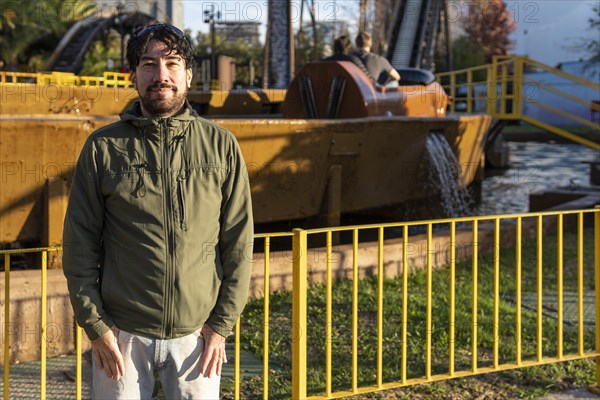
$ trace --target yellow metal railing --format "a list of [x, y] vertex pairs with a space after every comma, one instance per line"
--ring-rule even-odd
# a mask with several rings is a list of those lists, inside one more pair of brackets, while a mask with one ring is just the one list
[[[32, 73], [0, 71], [0, 85], [24, 84], [47, 85], [77, 86], [111, 87], [126, 88], [130, 88], [134, 85], [130, 80], [130, 74], [118, 72], [104, 72], [102, 76], [81, 76], [65, 72]], [[221, 82], [217, 80], [212, 80], [207, 83], [200, 80], [198, 76], [194, 78], [189, 89], [198, 90], [223, 91]], [[285, 94], [285, 90], [275, 90], [275, 92], [283, 92], [278, 94], [282, 99]]]
[[[501, 120], [520, 120], [527, 123], [572, 141], [600, 151], [600, 144], [557, 126], [551, 125], [527, 115], [523, 108], [524, 104], [539, 107], [551, 113], [562, 116], [575, 124], [584, 126], [596, 132], [600, 131], [600, 124], [559, 108], [551, 106], [535, 98], [537, 94], [545, 91], [560, 96], [564, 99], [587, 107], [586, 111], [600, 112], [600, 104], [594, 102], [561, 90], [557, 88], [526, 76], [524, 71], [533, 70], [541, 70], [549, 73], [578, 85], [600, 91], [600, 85], [522, 56], [495, 56], [492, 64], [436, 74], [438, 80], [445, 83], [444, 87], [454, 101], [450, 104], [450, 112], [457, 112], [462, 111], [471, 112], [475, 111], [474, 104], [484, 104], [486, 112], [496, 119]], [[457, 110], [457, 104], [465, 104], [464, 110]]]
[[[81, 76], [66, 72], [30, 73], [4, 71], [0, 71], [0, 84], [10, 85], [11, 84], [21, 84], [26, 83], [40, 85], [88, 86], [103, 87], [111, 87], [128, 88], [133, 87], [129, 73], [113, 72], [104, 72], [102, 76]], [[191, 89], [207, 89], [207, 85], [197, 79], [192, 82]], [[220, 83], [217, 79], [210, 82], [208, 89], [215, 91], [220, 90]]]
[[[467, 217], [435, 220], [304, 230], [297, 229], [290, 233], [257, 234], [254, 241], [263, 243], [263, 268], [264, 278], [263, 297], [262, 399], [269, 399], [270, 300], [273, 256], [271, 246], [272, 239], [283, 240], [292, 246], [291, 266], [292, 270], [291, 365], [291, 397], [295, 399], [315, 398], [339, 398], [460, 377], [565, 361], [597, 357], [597, 382], [600, 382], [600, 329], [595, 330], [595, 351], [586, 351], [584, 344], [584, 217], [591, 216], [594, 221], [594, 257], [593, 266], [595, 287], [595, 324], [600, 319], [600, 206], [595, 209], [506, 215]], [[308, 296], [309, 269], [316, 259], [309, 254], [309, 243], [319, 235], [325, 235], [325, 334], [325, 386], [322, 393], [309, 393], [307, 349], [322, 345], [310, 342]], [[332, 337], [334, 294], [334, 260], [334, 243], [347, 234], [350, 239], [351, 322], [347, 332], [340, 333], [349, 337], [351, 352], [351, 373], [346, 389], [333, 379], [334, 354]], [[373, 364], [366, 367], [372, 368], [376, 383], [364, 385], [359, 381], [359, 367], [365, 368], [365, 363], [359, 356], [359, 339], [361, 335], [359, 297], [361, 234], [375, 230], [376, 255], [377, 307], [375, 328], [376, 332], [376, 353]], [[409, 290], [409, 250], [416, 245], [409, 231], [418, 227], [424, 228], [425, 236], [424, 262], [425, 274], [425, 333], [422, 338], [425, 351], [425, 364], [423, 376], [409, 376], [409, 353], [407, 347], [409, 327], [408, 310], [412, 300]], [[46, 399], [46, 349], [45, 332], [47, 308], [46, 297], [48, 253], [61, 251], [60, 247], [0, 251], [4, 259], [4, 399], [10, 398], [10, 365], [9, 348], [11, 255], [29, 253], [41, 254], [41, 290], [40, 399]], [[390, 334], [384, 326], [386, 251], [388, 231], [401, 235], [401, 327], [393, 326], [401, 338], [401, 348], [388, 348], [384, 339]], [[447, 363], [444, 371], [440, 371], [440, 356], [432, 345], [432, 326], [440, 327], [440, 321], [432, 306], [434, 290], [432, 276], [434, 266], [441, 266], [434, 260], [441, 229], [449, 240], [447, 251], [448, 273]], [[576, 246], [577, 326], [576, 343], [564, 346], [562, 301], [564, 280], [563, 266], [564, 248], [563, 231], [566, 218], [575, 224]], [[534, 266], [536, 271], [535, 352], [533, 356], [523, 356], [522, 274], [529, 265], [523, 265], [522, 254], [525, 232], [535, 231], [537, 259]], [[501, 298], [500, 249], [506, 246], [514, 247], [514, 290], [515, 318], [514, 359], [502, 358], [499, 352], [500, 341], [499, 328], [503, 323], [500, 312]], [[455, 326], [457, 321], [457, 273], [458, 250], [465, 251], [465, 245], [458, 246], [457, 233], [470, 235], [469, 255], [460, 259], [470, 259], [471, 285], [470, 348], [457, 347]], [[543, 276], [556, 267], [557, 322], [556, 353], [552, 355], [544, 354], [543, 303]], [[493, 345], [488, 350], [492, 360], [484, 363], [479, 356], [483, 346], [478, 338], [478, 305], [488, 298], [493, 302]], [[234, 399], [241, 399], [242, 383], [240, 361], [242, 316], [234, 329]], [[544, 238], [547, 221], [554, 223], [556, 234], [557, 262], [555, 266], [542, 259]], [[478, 262], [487, 250], [491, 250], [493, 274], [493, 289], [490, 293], [480, 292], [478, 285], [483, 266]], [[75, 340], [76, 366], [76, 399], [82, 397], [82, 331], [77, 327]], [[396, 379], [385, 378], [383, 357], [391, 352], [399, 352], [399, 374]], [[482, 241], [483, 230], [491, 232], [492, 248], [486, 247]], [[459, 364], [457, 355], [463, 356], [471, 352], [467, 368], [464, 359]], [[534, 223], [525, 227], [524, 220]], [[512, 235], [506, 235], [507, 225]]]
[[[585, 358], [600, 357], [600, 330], [596, 330], [596, 351], [586, 352], [584, 348], [583, 297], [583, 223], [585, 214], [593, 214], [595, 223], [595, 243], [600, 243], [600, 208], [590, 210], [534, 213], [498, 216], [469, 217], [393, 224], [302, 230], [294, 230], [294, 273], [293, 314], [292, 325], [295, 332], [308, 332], [306, 283], [308, 279], [307, 250], [306, 243], [314, 236], [325, 233], [327, 237], [326, 259], [332, 259], [331, 234], [345, 232], [352, 236], [352, 321], [350, 330], [352, 359], [352, 371], [347, 390], [333, 391], [332, 386], [332, 343], [328, 339], [325, 343], [327, 357], [325, 361], [326, 380], [324, 393], [311, 396], [307, 391], [307, 363], [305, 354], [307, 346], [314, 347], [321, 344], [309, 342], [307, 335], [292, 335], [292, 398], [339, 398], [460, 377]], [[373, 372], [376, 377], [375, 385], [360, 386], [357, 382], [358, 364], [358, 339], [361, 333], [358, 326], [358, 259], [359, 231], [378, 229], [378, 253], [376, 270], [378, 271], [377, 354]], [[391, 351], [396, 349], [386, 349], [382, 341], [383, 333], [383, 273], [385, 258], [384, 230], [402, 230], [402, 324], [401, 328], [402, 346], [400, 350], [401, 369], [398, 381], [383, 382], [383, 374], [381, 361], [384, 350]], [[407, 251], [409, 247], [409, 227], [426, 227], [426, 293], [424, 346], [425, 350], [425, 370], [423, 376], [407, 379], [407, 313], [409, 298], [408, 284]], [[432, 373], [432, 361], [436, 359], [432, 346], [432, 321], [434, 317], [432, 310], [433, 228], [449, 224], [450, 247], [449, 252], [449, 341], [448, 364], [445, 372]], [[471, 364], [469, 369], [456, 370], [455, 357], [458, 350], [468, 350], [455, 348], [456, 248], [456, 230], [458, 224], [471, 224], [472, 234], [472, 265]], [[499, 354], [500, 301], [500, 274], [501, 222], [514, 223], [515, 269], [516, 274], [515, 297], [515, 359], [511, 362], [502, 361]], [[523, 218], [535, 219], [537, 242], [537, 282], [536, 339], [537, 351], [533, 359], [523, 359], [521, 291]], [[578, 336], [577, 351], [569, 354], [563, 346], [563, 218], [567, 216], [574, 216], [577, 221]], [[557, 238], [557, 320], [558, 330], [555, 356], [551, 357], [544, 354], [542, 345], [544, 341], [542, 300], [544, 271], [548, 268], [542, 261], [542, 238], [544, 234], [544, 219], [555, 219]], [[482, 366], [480, 358], [481, 344], [478, 339], [478, 303], [486, 296], [478, 292], [479, 260], [482, 250], [479, 245], [482, 224], [492, 225], [493, 235], [493, 290], [490, 294], [493, 300], [493, 333], [495, 340], [490, 350], [492, 359], [490, 366]], [[596, 245], [594, 266], [595, 286], [596, 321], [600, 320], [600, 246]], [[327, 264], [326, 314], [325, 327], [331, 327], [331, 266]], [[600, 379], [600, 363], [597, 371]]]
[[[47, 350], [46, 335], [48, 306], [47, 308], [47, 290], [48, 284], [47, 277], [48, 255], [49, 253], [62, 251], [60, 247], [49, 247], [45, 248], [39, 248], [16, 250], [0, 250], [0, 255], [3, 255], [4, 261], [4, 319], [3, 368], [4, 372], [3, 377], [3, 399], [10, 399], [10, 391], [9, 383], [10, 373], [10, 328], [11, 324], [10, 313], [10, 295], [11, 255], [36, 253], [41, 255], [41, 268], [40, 321], [40, 388], [39, 399], [46, 400], [46, 394]], [[77, 326], [76, 341], [76, 361], [77, 365], [76, 376], [76, 388], [77, 398], [81, 399], [81, 329]]]
[[102, 76], [78, 76], [73, 73], [61, 72], [39, 73], [31, 73], [9, 72], [2, 71], [0, 74], [0, 84], [10, 85], [11, 84], [21, 84], [26, 83], [30, 84], [43, 85], [78, 86], [97, 86], [125, 88], [132, 87], [132, 83], [129, 79], [129, 73], [109, 72], [104, 72]]
[[105, 72], [103, 72], [103, 82], [104, 86], [111, 87], [123, 87], [127, 88], [133, 86], [132, 82], [129, 79], [130, 75], [129, 73]]
[[[46, 377], [47, 373], [46, 332], [47, 323], [46, 318], [48, 312], [47, 301], [47, 268], [48, 252], [62, 252], [62, 247], [41, 248], [6, 250], [0, 250], [0, 254], [4, 260], [4, 311], [3, 374], [3, 399], [10, 399], [10, 337], [11, 333], [10, 302], [11, 296], [10, 291], [11, 255], [34, 254], [41, 254], [42, 258], [41, 267], [41, 302], [40, 335], [42, 339], [40, 345], [40, 399], [46, 399]], [[294, 235], [289, 232], [285, 233], [255, 234], [255, 240], [263, 242], [263, 248], [264, 260], [263, 264], [264, 282], [263, 292], [264, 296], [264, 327], [263, 336], [265, 344], [269, 344], [269, 312], [270, 284], [270, 263], [271, 255], [270, 244], [272, 238], [290, 238]], [[75, 387], [76, 399], [82, 399], [82, 374], [83, 330], [77, 326], [75, 330], [75, 345], [76, 364]], [[234, 329], [234, 398], [239, 399], [241, 395], [241, 379], [240, 352], [241, 348], [240, 341], [240, 318]], [[269, 346], [265, 345], [263, 349], [263, 399], [267, 400], [269, 396]]]
[[[262, 358], [263, 380], [262, 384], [263, 390], [262, 400], [269, 400], [269, 374], [270, 370], [269, 363], [270, 317], [269, 319], [271, 287], [270, 289], [271, 271], [271, 267], [270, 262], [272, 258], [271, 251], [271, 240], [281, 238], [293, 238], [293, 234], [289, 232], [280, 232], [282, 233], [255, 234], [255, 244], [262, 239], [263, 245], [263, 274], [264, 278], [263, 289], [263, 341]], [[234, 369], [234, 399], [241, 399], [241, 368], [239, 362], [240, 348], [241, 350], [240, 341], [241, 334], [240, 329], [241, 321], [238, 321], [235, 330], [235, 349], [234, 358], [235, 362]], [[300, 262], [300, 260], [295, 260], [292, 262]]]
[[9, 83], [33, 83], [37, 82], [38, 74], [36, 73], [29, 73], [4, 71], [0, 71], [0, 83], [4, 84]]

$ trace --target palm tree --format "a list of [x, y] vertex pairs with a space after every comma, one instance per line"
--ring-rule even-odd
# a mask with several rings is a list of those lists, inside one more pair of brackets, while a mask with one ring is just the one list
[[97, 9], [94, 0], [72, 0], [68, 2], [57, 0], [23, 0], [19, 2], [3, 4], [0, 19], [0, 59], [4, 60], [10, 69], [16, 69], [20, 58], [29, 50], [36, 52], [35, 45], [44, 39], [53, 38], [52, 42], [56, 42], [67, 30], [70, 25], [75, 21], [90, 15]]

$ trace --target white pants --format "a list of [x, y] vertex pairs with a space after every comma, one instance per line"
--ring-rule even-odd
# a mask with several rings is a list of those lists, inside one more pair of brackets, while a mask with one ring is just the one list
[[118, 381], [114, 381], [107, 377], [104, 370], [93, 367], [93, 399], [151, 399], [155, 383], [154, 374], [158, 374], [166, 399], [170, 400], [179, 399], [190, 399], [219, 400], [220, 375], [208, 378], [201, 375], [199, 361], [204, 345], [203, 337], [197, 332], [180, 338], [164, 340], [154, 339], [129, 333], [121, 330], [118, 336], [118, 342], [124, 361], [125, 376]]

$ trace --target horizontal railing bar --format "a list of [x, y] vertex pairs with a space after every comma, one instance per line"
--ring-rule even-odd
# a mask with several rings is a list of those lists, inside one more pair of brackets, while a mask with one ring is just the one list
[[380, 387], [375, 385], [358, 387], [356, 391], [341, 391], [332, 393], [330, 397], [324, 397], [320, 395], [310, 396], [307, 398], [311, 400], [322, 399], [331, 399], [349, 397], [354, 395], [370, 393], [417, 385], [425, 383], [443, 381], [495, 372], [519, 369], [527, 367], [551, 364], [555, 363], [596, 357], [600, 356], [600, 352], [587, 352], [583, 356], [577, 355], [569, 355], [559, 359], [555, 357], [551, 357], [545, 358], [541, 361], [531, 360], [524, 361], [519, 365], [513, 363], [500, 365], [496, 368], [492, 367], [484, 367], [478, 368], [478, 372], [474, 374], [471, 370], [455, 371], [454, 375], [442, 374], [432, 375], [430, 379], [418, 378], [408, 379], [405, 383], [397, 382], [391, 382], [385, 383]]
[[255, 239], [260, 238], [264, 238], [271, 237], [269, 238], [280, 237], [293, 237], [293, 233], [291, 232], [276, 232], [272, 233], [264, 233], [254, 234]]
[[551, 106], [540, 102], [529, 102], [528, 104], [534, 105], [551, 112], [579, 123], [587, 126], [592, 129], [600, 130], [600, 124], [596, 123], [580, 117], [574, 114], [565, 111], [556, 107]]
[[[53, 247], [40, 247], [36, 248], [16, 249], [8, 249], [0, 250], [0, 255], [7, 254], [16, 254], [35, 253], [39, 253], [43, 251], [55, 252], [56, 251], [61, 251], [63, 250], [62, 246], [55, 246]], [[280, 237], [291, 237], [294, 235], [290, 232], [278, 232], [274, 233], [267, 233], [255, 234], [254, 237], [255, 239], [264, 238], [271, 237], [269, 238]]]
[[[464, 69], [445, 72], [436, 73], [435, 75], [439, 77], [443, 77], [448, 76], [465, 74], [469, 72], [469, 71], [473, 72], [481, 70], [486, 70], [491, 68], [493, 64], [486, 64], [486, 65], [475, 67], [466, 68]], [[508, 61], [504, 61], [496, 63], [495, 65], [499, 66], [506, 65], [513, 63], [513, 60], [506, 60]]]
[[[450, 104], [455, 104], [461, 101], [476, 100], [484, 101], [486, 102], [491, 101], [488, 97], [488, 96], [483, 95], [485, 96], [471, 96], [470, 98], [466, 97], [453, 97], [453, 103]], [[504, 97], [503, 100], [509, 100], [514, 99], [514, 96], [510, 95]]]
[[62, 246], [55, 246], [53, 247], [41, 247], [37, 248], [15, 249], [10, 249], [0, 250], [0, 255], [5, 254], [15, 254], [36, 253], [40, 253], [44, 251], [52, 252], [56, 251], [60, 251], [62, 250]]
[[592, 109], [600, 111], [600, 104], [596, 104], [588, 100], [581, 97], [576, 96], [570, 93], [560, 89], [538, 80], [528, 77], [524, 77], [524, 82], [528, 83], [532, 83], [547, 91], [580, 104], [586, 106], [588, 106]]
[[[581, 209], [577, 210], [547, 211], [524, 213], [505, 214], [499, 215], [473, 216], [449, 218], [429, 220], [400, 222], [373, 224], [355, 225], [332, 227], [308, 229], [306, 234], [317, 234], [329, 232], [335, 232], [350, 231], [354, 229], [376, 229], [380, 227], [385, 228], [397, 228], [405, 226], [419, 226], [429, 224], [439, 225], [454, 222], [491, 221], [495, 219], [505, 220], [510, 219], [543, 216], [555, 216], [559, 214], [566, 215], [584, 213], [595, 213], [600, 212], [600, 209]], [[0, 250], [0, 255], [7, 254], [14, 254], [37, 253], [44, 251], [54, 252], [63, 250], [62, 246], [54, 246], [52, 247], [44, 247], [21, 249], [8, 249]], [[255, 239], [265, 238], [288, 237], [293, 237], [293, 232], [276, 232], [272, 233], [261, 233], [253, 235]]]
[[600, 144], [593, 141], [584, 138], [560, 128], [544, 123], [539, 120], [526, 116], [522, 116], [521, 120], [530, 124], [538, 127], [565, 138], [579, 144], [586, 146], [595, 150], [600, 151]]
[[388, 223], [359, 225], [321, 228], [308, 229], [306, 234], [317, 234], [324, 233], [328, 231], [334, 232], [349, 231], [355, 229], [375, 229], [380, 227], [389, 228], [393, 228], [407, 226], [419, 226], [426, 225], [430, 223], [435, 224], [444, 224], [452, 222], [492, 221], [496, 219], [506, 220], [507, 219], [513, 219], [519, 217], [525, 218], [529, 217], [546, 216], [554, 216], [560, 213], [564, 215], [582, 213], [591, 213], [600, 212], [600, 210], [594, 209], [584, 209], [580, 210], [548, 211], [521, 213], [498, 215], [474, 216], [448, 218], [432, 220], [414, 221]]
[[445, 88], [444, 89], [452, 87], [452, 86], [457, 87], [473, 87], [477, 85], [483, 85], [487, 86], [489, 82], [485, 81], [475, 81], [470, 83], [468, 82], [458, 82], [453, 85], [449, 84], [447, 84], [441, 85]]
[[526, 64], [532, 65], [545, 71], [559, 76], [565, 79], [570, 80], [584, 86], [592, 88], [596, 90], [600, 90], [600, 85], [577, 76], [558, 69], [538, 62], [527, 58], [524, 60]]

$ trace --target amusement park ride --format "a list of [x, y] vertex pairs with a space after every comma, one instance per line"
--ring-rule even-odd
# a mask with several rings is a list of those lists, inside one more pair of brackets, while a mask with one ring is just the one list
[[[446, 110], [450, 99], [430, 72], [414, 69], [429, 66], [435, 34], [439, 29], [439, 18], [431, 18], [432, 12], [442, 13], [439, 1], [409, 0], [396, 3], [396, 20], [391, 30], [388, 56], [404, 77], [398, 89], [379, 89], [351, 62], [311, 62], [291, 76], [291, 64], [282, 64], [278, 55], [291, 53], [276, 48], [290, 43], [289, 19], [269, 29], [284, 29], [288, 34], [270, 42], [269, 82], [290, 82], [287, 88], [245, 89], [222, 91], [190, 90], [188, 98], [198, 112], [231, 130], [237, 137], [247, 164], [252, 191], [256, 224], [282, 222], [289, 224], [339, 224], [343, 215], [366, 215], [420, 202], [439, 195], [429, 181], [426, 143], [430, 135], [443, 136], [458, 160], [457, 176], [460, 186], [476, 185], [482, 178], [485, 137], [492, 119], [487, 114], [447, 115]], [[124, 35], [149, 21], [148, 15], [120, 14], [109, 18], [78, 22], [65, 36], [46, 66], [55, 73], [12, 76], [13, 85], [0, 85], [3, 104], [0, 157], [2, 161], [2, 191], [0, 195], [0, 244], [51, 245], [61, 242], [62, 226], [74, 164], [85, 140], [94, 130], [113, 121], [137, 99], [137, 93], [120, 74], [105, 74], [104, 78], [79, 77], [73, 74], [80, 70], [83, 56], [95, 38], [107, 29], [116, 29]], [[415, 22], [402, 16], [408, 7], [417, 7], [421, 18]]]

